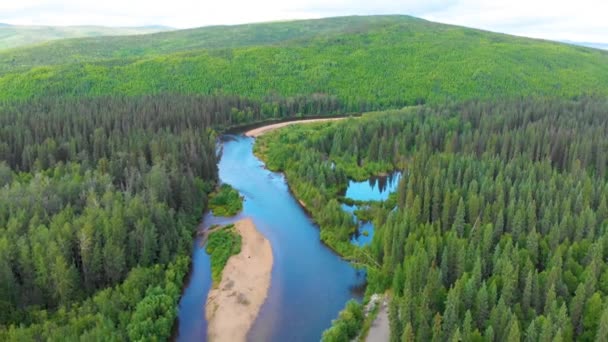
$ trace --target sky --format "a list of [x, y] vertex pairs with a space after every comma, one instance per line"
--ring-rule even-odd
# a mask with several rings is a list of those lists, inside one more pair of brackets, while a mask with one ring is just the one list
[[537, 38], [586, 42], [608, 43], [608, 0], [398, 0], [172, 0], [168, 1], [148, 0], [0, 0], [0, 23], [20, 25], [83, 25], [130, 26], [162, 25], [178, 28], [187, 28], [214, 25], [354, 15], [393, 14], [406, 14], [433, 21]]

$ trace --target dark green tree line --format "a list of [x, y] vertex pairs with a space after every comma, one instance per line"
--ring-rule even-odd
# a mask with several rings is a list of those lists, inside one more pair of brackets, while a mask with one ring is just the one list
[[[81, 307], [93, 299], [103, 306], [122, 301], [110, 315], [98, 306], [88, 306], [84, 315], [102, 315], [104, 329], [117, 329], [118, 336], [135, 340], [150, 336], [167, 338], [175, 315], [175, 305], [186, 269], [180, 269], [170, 283], [178, 289], [169, 291], [159, 282], [139, 283], [141, 295], [120, 299], [120, 288], [136, 268], [141, 272], [168, 272], [175, 259], [185, 257], [186, 268], [196, 222], [206, 206], [207, 196], [217, 182], [217, 155], [215, 130], [255, 121], [293, 116], [307, 110], [316, 111], [330, 110], [328, 99], [276, 101], [264, 104], [237, 97], [160, 95], [136, 97], [107, 97], [91, 99], [47, 98], [21, 103], [1, 103], [0, 108], [0, 282], [0, 330], [6, 339], [13, 340], [25, 336], [42, 339], [51, 327], [58, 332], [69, 331], [69, 336], [87, 336], [98, 332], [99, 323], [86, 324], [79, 318]], [[127, 325], [125, 321], [132, 313], [134, 321], [144, 321], [153, 316], [163, 320], [162, 326]]]
[[[363, 178], [391, 167], [404, 170], [396, 196], [396, 210], [386, 210], [377, 223], [373, 243], [364, 250], [371, 255], [368, 292], [379, 292], [392, 288], [391, 325], [393, 340], [530, 340], [602, 340], [603, 313], [608, 305], [608, 269], [604, 261], [608, 251], [608, 181], [606, 152], [608, 148], [608, 103], [603, 99], [584, 98], [574, 101], [543, 99], [494, 102], [473, 102], [366, 115], [362, 118], [314, 127], [290, 127], [261, 139], [258, 151], [272, 167], [284, 169], [297, 194], [309, 199], [305, 190], [320, 183], [317, 207], [324, 208], [339, 199], [346, 181], [331, 182], [325, 175], [342, 173], [351, 178]], [[327, 224], [314, 214], [321, 226], [323, 238], [349, 239], [340, 226]], [[305, 168], [296, 162], [298, 158], [316, 160], [317, 173], [311, 178]], [[332, 245], [346, 244], [347, 239]]]

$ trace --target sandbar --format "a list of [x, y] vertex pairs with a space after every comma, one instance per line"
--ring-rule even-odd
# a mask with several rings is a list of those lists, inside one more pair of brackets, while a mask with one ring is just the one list
[[245, 132], [245, 135], [251, 137], [257, 137], [276, 129], [295, 124], [311, 123], [318, 122], [336, 121], [345, 119], [345, 117], [341, 117], [339, 118], [328, 118], [312, 119], [298, 120], [292, 121], [273, 124], [268, 125], [256, 128]]
[[254, 322], [266, 298], [270, 284], [273, 261], [272, 249], [270, 243], [256, 228], [252, 220], [248, 218], [235, 222], [235, 228], [242, 238], [242, 245], [240, 253], [230, 257], [222, 273], [222, 279], [218, 286], [209, 291], [205, 310], [208, 323], [208, 341], [228, 341], [235, 342], [246, 341], [247, 334]]

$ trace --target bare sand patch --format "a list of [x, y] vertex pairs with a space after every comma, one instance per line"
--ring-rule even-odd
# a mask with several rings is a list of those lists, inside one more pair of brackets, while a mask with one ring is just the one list
[[312, 123], [317, 122], [336, 121], [346, 119], [346, 117], [342, 117], [338, 118], [330, 118], [312, 119], [298, 120], [292, 121], [273, 124], [260, 127], [245, 132], [245, 135], [251, 137], [257, 137], [276, 129], [295, 124]]
[[233, 342], [246, 341], [246, 337], [258, 314], [260, 309], [266, 298], [270, 284], [273, 259], [271, 246], [269, 242], [256, 228], [252, 220], [248, 218], [235, 222], [235, 228], [242, 238], [241, 253], [231, 256], [222, 273], [222, 279], [219, 285], [209, 292], [206, 305], [206, 317], [208, 321], [208, 335], [209, 341], [229, 341]]
[[367, 336], [365, 340], [367, 342], [382, 342], [389, 341], [390, 337], [390, 330], [388, 312], [388, 308], [387, 299], [385, 298], [381, 304], [381, 306], [377, 315], [371, 326]]

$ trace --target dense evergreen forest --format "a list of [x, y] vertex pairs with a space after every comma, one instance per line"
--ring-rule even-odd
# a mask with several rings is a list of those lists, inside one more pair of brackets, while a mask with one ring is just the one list
[[[291, 126], [260, 138], [257, 150], [271, 168], [285, 171], [294, 193], [303, 200], [322, 230], [322, 239], [341, 252], [347, 251], [368, 267], [368, 294], [390, 290], [391, 339], [395, 341], [557, 341], [604, 341], [608, 334], [608, 268], [605, 261], [608, 253], [608, 103], [605, 99], [583, 98], [577, 100], [535, 100], [527, 99], [430, 106], [365, 115], [361, 118], [309, 126]], [[376, 233], [370, 246], [364, 248], [346, 247], [355, 226], [345, 218], [338, 205], [348, 177], [358, 178], [395, 168], [403, 170], [404, 174], [395, 197], [375, 214]], [[351, 305], [324, 338], [329, 341], [349, 341], [353, 336], [353, 326], [348, 320], [361, 321], [356, 306]]]
[[178, 106], [174, 98], [110, 98], [91, 100], [51, 100], [3, 106], [0, 115], [0, 153], [1, 157], [0, 236], [0, 325], [10, 327], [0, 330], [0, 340], [130, 339], [135, 340], [148, 336], [169, 337], [184, 276], [188, 270], [193, 231], [206, 202], [206, 193], [212, 189], [217, 174], [214, 134], [207, 130], [213, 115]]
[[607, 52], [552, 42], [522, 38], [430, 22], [405, 16], [374, 16], [370, 17], [353, 17], [195, 29], [126, 38], [82, 39], [53, 42], [38, 47], [10, 50], [0, 54], [0, 99], [28, 99], [39, 96], [70, 96], [145, 95], [161, 93], [216, 95], [237, 95], [261, 101], [277, 96], [282, 98], [323, 96], [334, 97], [344, 104], [347, 112], [368, 111], [425, 103], [442, 103], [449, 99], [458, 100], [537, 95], [570, 97], [580, 95], [581, 91], [607, 95], [608, 89]]
[[[255, 149], [272, 170], [284, 170], [293, 190], [320, 225], [322, 240], [342, 255], [368, 269], [368, 293], [390, 291], [393, 340], [551, 340], [598, 339], [608, 335], [608, 286], [606, 222], [607, 217], [608, 55], [602, 51], [439, 24], [404, 16], [342, 18], [195, 29], [133, 37], [74, 39], [0, 52], [0, 341], [59, 340], [165, 340], [171, 335], [184, 276], [188, 271], [194, 231], [217, 183], [217, 133], [236, 126], [313, 115], [337, 115], [400, 108], [331, 124], [287, 128], [261, 138]], [[397, 194], [359, 214], [373, 218], [376, 230], [371, 246], [359, 249], [348, 242], [356, 226], [340, 206], [348, 179], [361, 179], [396, 169], [405, 171]], [[350, 303], [326, 338], [339, 340], [356, 335], [364, 317], [358, 304]], [[233, 191], [215, 198], [220, 206], [237, 202]]]
[[[107, 97], [91, 99], [43, 99], [21, 103], [7, 102], [0, 105], [0, 325], [0, 340], [17, 340], [98, 338], [123, 340], [154, 336], [163, 339], [170, 335], [184, 276], [188, 269], [193, 232], [206, 205], [207, 198], [217, 181], [216, 129], [269, 118], [283, 118], [306, 112], [329, 112], [330, 101], [287, 101], [262, 104], [235, 97], [217, 97], [162, 95], [135, 97]], [[273, 109], [263, 114], [262, 108]]]

